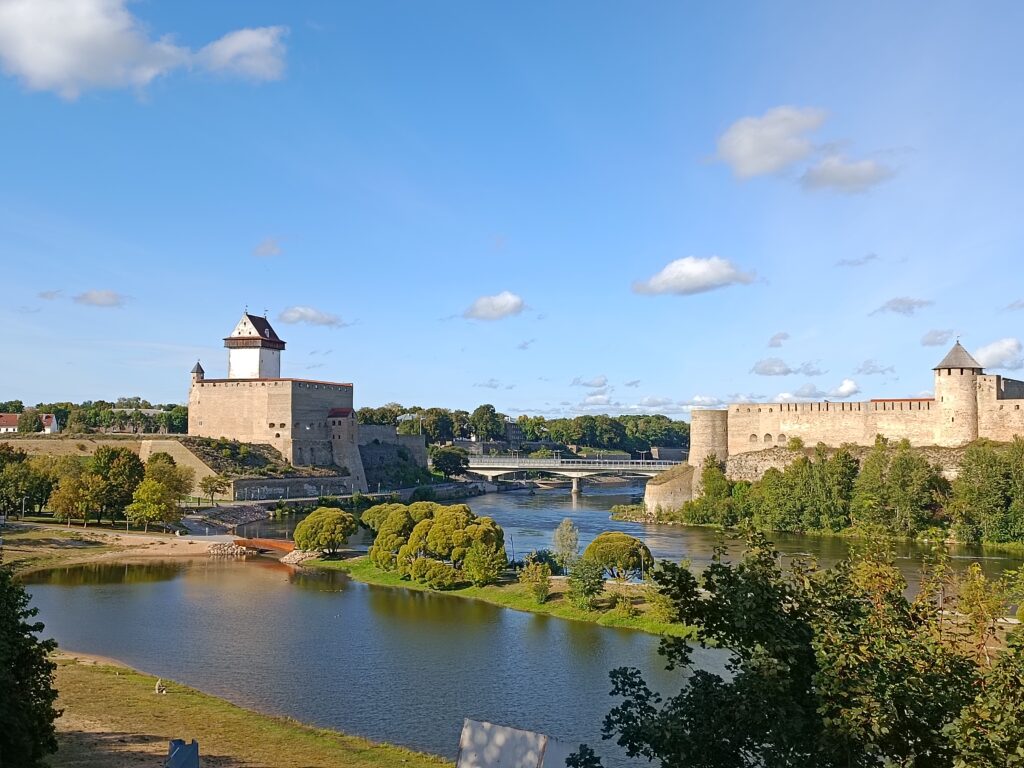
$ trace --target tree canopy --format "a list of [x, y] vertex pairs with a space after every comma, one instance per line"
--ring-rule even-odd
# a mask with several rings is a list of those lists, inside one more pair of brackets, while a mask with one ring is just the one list
[[653, 559], [647, 546], [640, 540], [623, 532], [615, 531], [607, 531], [598, 535], [584, 550], [583, 558], [598, 563], [613, 578], [623, 580], [633, 577], [639, 577], [651, 570]]
[[347, 542], [349, 538], [357, 529], [357, 521], [352, 514], [338, 509], [327, 507], [319, 507], [302, 520], [295, 528], [294, 535], [296, 546], [301, 549], [321, 551], [329, 555], [335, 555]]

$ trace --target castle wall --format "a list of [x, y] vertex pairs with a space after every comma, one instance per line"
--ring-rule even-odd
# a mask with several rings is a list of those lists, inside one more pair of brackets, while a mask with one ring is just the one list
[[419, 466], [426, 468], [428, 464], [428, 454], [425, 439], [422, 435], [399, 435], [395, 427], [384, 425], [359, 425], [358, 439], [359, 445], [367, 445], [374, 442], [395, 444], [406, 448]]
[[978, 437], [999, 441], [1010, 441], [1017, 435], [1024, 437], [1024, 382], [1006, 378], [996, 375], [983, 375], [978, 377]]
[[935, 444], [942, 446], [954, 446], [975, 440], [978, 436], [978, 373], [972, 368], [944, 368], [936, 371], [935, 382], [935, 399], [937, 410]]
[[331, 445], [335, 462], [349, 469], [352, 489], [364, 492], [368, 490], [365, 470], [359, 450], [359, 435], [361, 428], [357, 423], [354, 412], [350, 412], [347, 417], [333, 417], [329, 419], [331, 427]]
[[688, 463], [696, 467], [701, 467], [706, 456], [712, 455], [723, 462], [729, 454], [729, 410], [708, 410], [695, 410], [691, 412], [690, 443]]

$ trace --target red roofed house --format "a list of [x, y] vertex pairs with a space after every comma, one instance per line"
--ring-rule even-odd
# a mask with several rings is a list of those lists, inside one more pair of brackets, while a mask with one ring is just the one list
[[[0, 433], [14, 433], [18, 432], [18, 422], [19, 414], [13, 413], [0, 413]], [[43, 431], [39, 434], [54, 434], [60, 432], [60, 425], [54, 414], [39, 414], [43, 424]]]

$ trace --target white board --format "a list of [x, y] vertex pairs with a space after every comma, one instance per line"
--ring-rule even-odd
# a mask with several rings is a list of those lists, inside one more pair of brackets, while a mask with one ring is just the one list
[[456, 768], [565, 768], [565, 758], [575, 750], [564, 743], [538, 733], [485, 722], [466, 719], [461, 733]]

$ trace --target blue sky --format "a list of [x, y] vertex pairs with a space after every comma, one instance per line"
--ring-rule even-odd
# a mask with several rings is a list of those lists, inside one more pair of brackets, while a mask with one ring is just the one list
[[684, 418], [691, 406], [744, 398], [917, 396], [931, 387], [931, 370], [957, 335], [994, 371], [1013, 376], [1023, 365], [1021, 146], [1024, 6], [1017, 3], [722, 3], [228, 2], [85, 0], [0, 0], [0, 250], [6, 291], [0, 314], [6, 328], [0, 399], [81, 400], [136, 394], [161, 403], [186, 400], [189, 370], [199, 357], [211, 377], [227, 370], [222, 342], [244, 308], [268, 315], [286, 342], [282, 375], [355, 382], [357, 405], [402, 403], [470, 408], [487, 401], [508, 413], [665, 412]]

